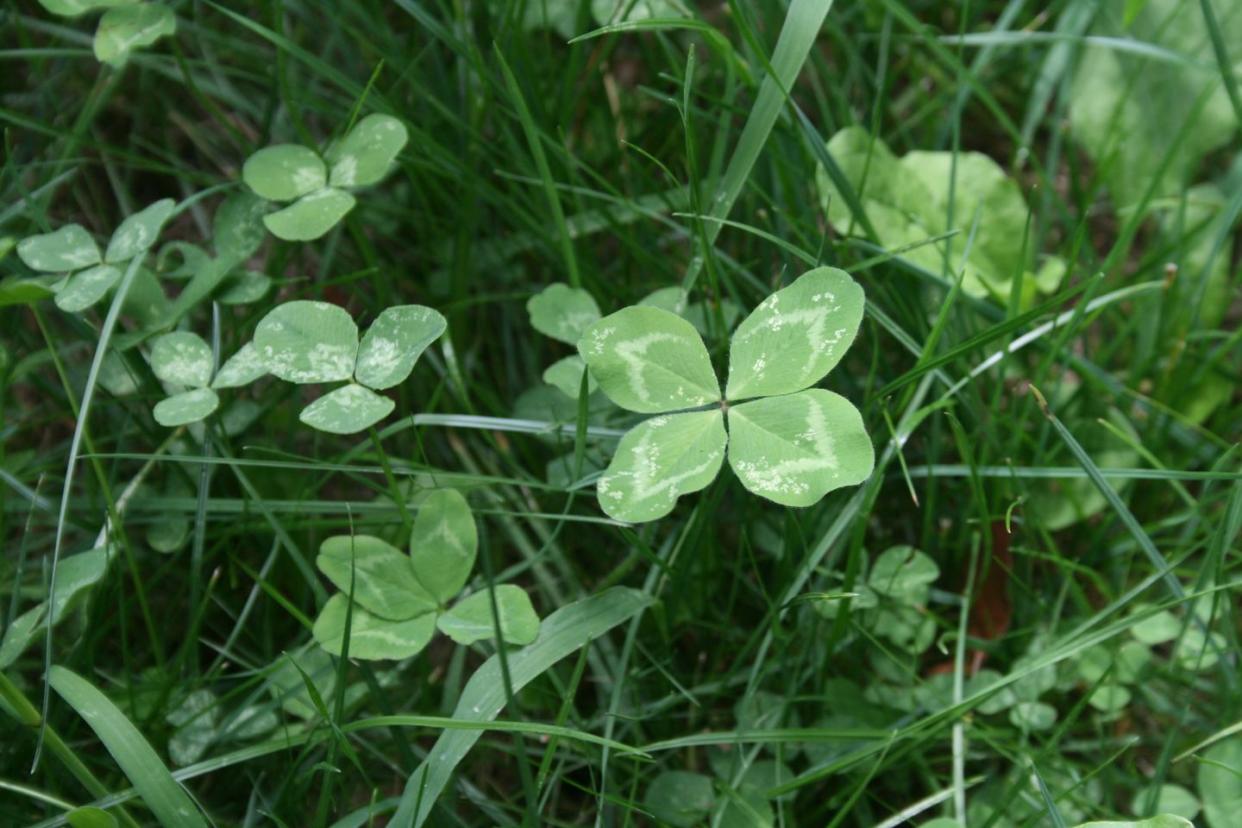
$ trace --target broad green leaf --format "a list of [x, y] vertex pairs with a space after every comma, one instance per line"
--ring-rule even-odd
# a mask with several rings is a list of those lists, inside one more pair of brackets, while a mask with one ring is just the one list
[[67, 312], [81, 312], [97, 304], [121, 278], [121, 271], [110, 265], [98, 265], [71, 275], [56, 293], [54, 301], [57, 306]]
[[50, 12], [57, 15], [71, 17], [80, 15], [86, 12], [115, 6], [131, 4], [137, 0], [39, 0], [40, 4]]
[[1009, 719], [1014, 726], [1024, 731], [1043, 731], [1052, 727], [1058, 718], [1057, 709], [1046, 703], [1034, 701], [1022, 701], [1009, 708]]
[[874, 635], [885, 638], [904, 651], [917, 654], [926, 650], [935, 640], [936, 626], [934, 620], [919, 607], [903, 604], [882, 604], [874, 610], [867, 613], [865, 617]]
[[711, 777], [701, 774], [683, 771], [666, 771], [655, 777], [648, 787], [643, 800], [646, 809], [663, 824], [683, 828], [691, 828], [701, 824], [714, 807], [716, 799]]
[[303, 676], [308, 678], [322, 698], [331, 698], [336, 685], [336, 664], [320, 647], [306, 646], [301, 651], [284, 653], [277, 658], [267, 679], [267, 687], [270, 694], [288, 714], [312, 721], [318, 717]]
[[266, 201], [252, 193], [236, 192], [225, 199], [216, 210], [213, 222], [213, 244], [217, 258], [228, 270], [255, 255], [265, 236], [262, 218], [267, 209]]
[[101, 18], [94, 39], [94, 52], [97, 60], [118, 67], [124, 64], [132, 50], [152, 44], [162, 37], [173, 34], [176, 29], [176, 18], [171, 9], [159, 3], [138, 3], [110, 8]]
[[138, 389], [138, 381], [134, 371], [130, 366], [129, 361], [115, 350], [111, 350], [103, 357], [98, 374], [98, 381], [108, 392], [117, 397], [123, 397], [136, 393]]
[[579, 351], [605, 395], [621, 408], [642, 413], [660, 413], [715, 403], [720, 400], [719, 385], [702, 339], [688, 322], [664, 310], [637, 306], [623, 309], [593, 324], [586, 330], [578, 344]]
[[210, 415], [218, 408], [219, 399], [215, 392], [209, 388], [198, 388], [170, 396], [156, 404], [153, 409], [153, 416], [158, 423], [165, 427], [175, 427], [200, 421]]
[[1147, 807], [1147, 802], [1151, 801], [1154, 805], [1153, 809], [1156, 813], [1176, 815], [1188, 820], [1193, 820], [1201, 810], [1201, 805], [1197, 797], [1183, 786], [1175, 784], [1162, 784], [1156, 792], [1156, 797], [1150, 798], [1151, 788], [1140, 790], [1131, 802], [1131, 811], [1137, 815], [1143, 814]]
[[211, 388], [218, 389], [242, 387], [267, 374], [267, 367], [253, 342], [247, 342], [221, 366], [211, 384]]
[[613, 23], [638, 21], [650, 19], [683, 17], [684, 13], [673, 0], [591, 0], [591, 9], [596, 21], [602, 26]]
[[176, 203], [173, 199], [162, 199], [131, 215], [124, 220], [115, 231], [104, 255], [104, 260], [111, 264], [120, 264], [149, 249], [157, 239], [165, 223], [171, 215]]
[[[538, 639], [519, 651], [506, 653], [508, 688], [516, 694], [562, 659], [631, 618], [649, 605], [651, 599], [639, 591], [622, 587], [614, 587], [606, 591], [570, 604], [552, 613], [541, 624]], [[446, 730], [439, 737], [426, 758], [407, 778], [398, 809], [389, 824], [421, 828], [458, 766], [482, 735], [482, 730]], [[508, 695], [499, 657], [493, 656], [480, 666], [463, 688], [452, 718], [464, 722], [490, 722], [504, 709]]]
[[242, 174], [244, 181], [256, 195], [272, 201], [291, 201], [320, 190], [326, 186], [326, 170], [323, 160], [312, 150], [302, 145], [290, 144], [278, 144], [260, 149], [249, 157], [244, 164]]
[[153, 341], [150, 359], [153, 372], [162, 381], [195, 388], [205, 387], [211, 382], [213, 363], [211, 346], [199, 336], [190, 332], [179, 331], [162, 335]]
[[837, 364], [853, 342], [862, 318], [865, 299], [862, 289], [848, 274], [835, 268], [821, 267], [803, 274], [789, 286], [770, 295], [739, 325], [732, 338], [726, 397], [731, 400], [791, 393], [810, 387], [821, 379]]
[[1075, 828], [1194, 828], [1193, 823], [1182, 817], [1170, 814], [1162, 814], [1151, 818], [1134, 821], [1095, 821], [1078, 824]]
[[119, 824], [116, 818], [106, 810], [92, 806], [82, 806], [73, 809], [64, 816], [70, 828], [116, 828]]
[[254, 335], [254, 344], [268, 372], [286, 381], [303, 384], [332, 382], [350, 379], [353, 372], [358, 345], [358, 329], [349, 314], [338, 306], [319, 301], [297, 300], [277, 306], [259, 322]]
[[55, 273], [70, 272], [101, 263], [100, 251], [93, 238], [80, 224], [70, 224], [50, 233], [27, 237], [17, 244], [18, 255], [27, 266], [36, 271]]
[[874, 451], [858, 410], [844, 397], [822, 389], [810, 389], [796, 394], [760, 399], [730, 407], [728, 415], [730, 437], [729, 462], [744, 486], [753, 493], [787, 506], [810, 506], [834, 489], [859, 484], [870, 476], [874, 463]]
[[58, 623], [79, 597], [85, 595], [85, 591], [103, 578], [113, 554], [112, 548], [105, 545], [64, 558], [57, 567], [56, 580], [55, 601], [50, 617], [51, 624]]
[[366, 429], [388, 416], [395, 407], [394, 401], [357, 384], [351, 383], [326, 394], [313, 402], [300, 412], [299, 421], [321, 431], [344, 435], [353, 434]]
[[712, 824], [719, 828], [775, 828], [775, 816], [770, 805], [762, 791], [746, 786], [719, 798]]
[[[543, 381], [555, 387], [571, 398], [577, 400], [580, 391], [583, 373], [587, 371], [586, 363], [580, 356], [575, 354], [564, 358], [549, 366], [544, 372], [542, 376]], [[588, 371], [587, 375], [588, 393], [592, 393], [598, 389], [598, 383]]]
[[939, 568], [929, 555], [910, 546], [892, 546], [877, 557], [867, 578], [867, 584], [875, 592], [901, 604], [920, 605], [926, 603], [930, 588], [939, 576]]
[[[412, 657], [426, 647], [435, 632], [435, 614], [429, 613], [408, 620], [394, 621], [381, 618], [370, 613], [355, 604], [350, 619], [348, 657], [365, 660], [398, 660]], [[337, 593], [330, 598], [314, 623], [313, 632], [315, 639], [326, 652], [341, 656], [349, 601], [345, 594]]]
[[335, 187], [361, 187], [376, 183], [387, 175], [396, 157], [408, 141], [408, 133], [403, 123], [397, 119], [383, 114], [372, 114], [359, 121], [342, 140], [334, 145], [327, 154], [327, 159], [331, 165], [330, 184]]
[[444, 333], [448, 323], [440, 313], [430, 308], [418, 305], [389, 307], [380, 313], [364, 335], [357, 354], [355, 380], [373, 389], [382, 390], [396, 386], [408, 377], [418, 359], [427, 347]]
[[168, 742], [168, 756], [175, 766], [184, 767], [200, 760], [215, 740], [219, 716], [219, 702], [211, 689], [203, 688], [188, 694], [177, 707], [170, 711], [165, 718], [175, 729]]
[[83, 719], [99, 738], [157, 820], [163, 825], [190, 828], [206, 828], [207, 823], [189, 795], [177, 782], [139, 731], [107, 697], [82, 677], [59, 665], [52, 665], [48, 675], [50, 685]]
[[638, 301], [638, 306], [657, 307], [679, 316], [685, 316], [687, 310], [689, 295], [683, 287], [675, 286], [657, 290]]
[[611, 462], [597, 484], [597, 495], [601, 508], [613, 519], [631, 522], [653, 521], [670, 513], [681, 495], [701, 490], [715, 479], [724, 460], [727, 438], [721, 411], [707, 411], [656, 416], [641, 423], [623, 435]]
[[551, 29], [566, 40], [571, 39], [578, 31], [577, 23], [578, 19], [579, 0], [532, 0], [526, 3], [522, 24], [523, 31], [531, 31], [543, 28]]
[[322, 543], [316, 561], [317, 568], [344, 594], [348, 595], [352, 577], [355, 602], [379, 617], [393, 620], [405, 620], [436, 609], [436, 602], [416, 577], [410, 557], [381, 539], [368, 535], [333, 536]]
[[[491, 604], [492, 596], [486, 590], [472, 594], [438, 617], [436, 624], [440, 631], [459, 644], [466, 644], [494, 638], [496, 627]], [[535, 640], [539, 630], [539, 619], [526, 592], [518, 586], [505, 584], [494, 587], [494, 592], [497, 612], [502, 637], [508, 644], [525, 645]]]
[[146, 532], [146, 539], [149, 546], [154, 550], [162, 554], [170, 554], [182, 548], [188, 539], [190, 531], [190, 523], [187, 518], [178, 516], [164, 516], [157, 522], [149, 526]]
[[1131, 697], [1129, 690], [1119, 684], [1107, 683], [1096, 687], [1088, 699], [1088, 703], [1094, 708], [1102, 713], [1111, 714], [1121, 711], [1129, 704]]
[[43, 281], [18, 277], [11, 277], [0, 281], [0, 307], [19, 305], [30, 305], [54, 296], [55, 292]]
[[308, 241], [318, 239], [330, 230], [355, 206], [356, 200], [350, 193], [332, 188], [325, 188], [303, 197], [284, 209], [265, 215], [263, 219], [265, 225], [271, 233], [279, 238], [290, 241]]
[[532, 326], [540, 333], [573, 346], [577, 344], [585, 330], [601, 318], [601, 313], [595, 300], [587, 291], [556, 282], [529, 299], [526, 306]]
[[5, 628], [3, 637], [0, 641], [0, 670], [7, 669], [25, 650], [43, 629], [42, 623], [46, 609], [46, 604], [41, 603], [20, 614]]
[[[1148, 645], [1158, 645], [1176, 639], [1181, 629], [1181, 623], [1177, 617], [1167, 610], [1163, 610], [1155, 613], [1134, 623], [1129, 629], [1130, 634], [1139, 641]], [[1142, 608], [1136, 608], [1136, 613]]]
[[1197, 626], [1191, 626], [1185, 632], [1175, 646], [1171, 655], [1174, 661], [1185, 670], [1198, 671], [1207, 670], [1217, 664], [1221, 654], [1228, 651], [1228, 644], [1223, 635], [1215, 631], [1206, 634]]
[[135, 275], [126, 294], [122, 310], [126, 314], [133, 317], [145, 330], [154, 331], [163, 326], [171, 304], [156, 274], [146, 267], [140, 266]]
[[430, 492], [419, 506], [410, 540], [410, 556], [416, 578], [439, 603], [445, 604], [458, 594], [465, 584], [474, 565], [477, 548], [477, 528], [468, 503], [463, 495], [455, 489], [440, 489]]
[[156, 268], [161, 277], [182, 280], [192, 278], [208, 267], [218, 266], [217, 262], [209, 256], [201, 247], [185, 242], [173, 240], [166, 243], [161, 247], [156, 258]]
[[271, 278], [260, 272], [248, 270], [240, 270], [225, 278], [213, 298], [225, 305], [237, 305], [253, 303], [263, 298], [270, 291], [272, 284]]

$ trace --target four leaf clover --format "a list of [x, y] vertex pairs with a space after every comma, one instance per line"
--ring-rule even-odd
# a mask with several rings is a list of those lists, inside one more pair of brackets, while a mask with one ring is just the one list
[[97, 59], [118, 68], [124, 64], [135, 48], [150, 45], [160, 38], [175, 33], [176, 19], [171, 9], [158, 3], [139, 2], [135, 0], [39, 0], [50, 13], [66, 17], [75, 17], [91, 11], [106, 9], [101, 17], [94, 38], [94, 52]]
[[333, 144], [323, 158], [312, 148], [296, 144], [278, 144], [261, 149], [249, 157], [243, 166], [243, 180], [256, 194], [270, 201], [293, 203], [264, 217], [264, 223], [273, 235], [285, 240], [302, 241], [317, 239], [334, 227], [354, 206], [356, 201], [349, 189], [376, 184], [388, 174], [396, 157], [407, 142], [408, 132], [400, 120], [383, 114], [373, 114], [364, 118], [341, 140]]
[[623, 436], [610, 465], [598, 481], [597, 494], [602, 509], [614, 519], [636, 522], [655, 520], [669, 513], [680, 496], [704, 488], [718, 475], [727, 447], [730, 465], [749, 491], [786, 506], [810, 506], [833, 489], [858, 484], [870, 476], [874, 463], [873, 448], [858, 410], [841, 395], [812, 387], [836, 365], [853, 342], [863, 315], [864, 292], [846, 272], [825, 266], [805, 274], [761, 303], [738, 327], [731, 340], [729, 373], [723, 396], [702, 339], [690, 323], [668, 311], [653, 307], [629, 307], [600, 320], [587, 328], [577, 347], [604, 394], [620, 407], [634, 412], [660, 415], [640, 423]]
[[494, 637], [496, 627], [491, 605], [494, 596], [501, 634], [508, 644], [527, 645], [537, 637], [540, 621], [526, 592], [511, 583], [476, 592], [448, 608], [448, 603], [464, 588], [473, 567], [477, 549], [477, 530], [466, 498], [454, 489], [441, 489], [428, 494], [417, 513], [407, 555], [378, 537], [364, 535], [331, 537], [322, 543], [316, 562], [319, 569], [339, 590], [324, 606], [313, 626], [314, 637], [324, 650], [338, 657], [343, 652], [347, 617], [349, 621], [348, 656], [365, 660], [406, 659], [418, 653], [428, 644], [437, 629], [461, 645]]
[[374, 392], [391, 388], [406, 380], [423, 351], [446, 331], [446, 319], [434, 309], [418, 305], [394, 306], [382, 311], [359, 342], [357, 325], [344, 309], [326, 302], [300, 300], [279, 305], [262, 319], [254, 334], [255, 355], [265, 371], [292, 383], [305, 384], [350, 381], [311, 403], [298, 415], [301, 422], [320, 430], [338, 434], [351, 434], [372, 426], [392, 412], [394, 401]]

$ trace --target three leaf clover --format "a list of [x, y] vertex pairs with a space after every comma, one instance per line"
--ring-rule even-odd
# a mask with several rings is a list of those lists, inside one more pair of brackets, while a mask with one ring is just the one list
[[100, 19], [94, 38], [94, 52], [97, 59], [118, 68], [124, 64], [135, 48], [150, 45], [160, 38], [175, 33], [176, 19], [170, 8], [157, 3], [139, 2], [135, 0], [40, 0], [41, 5], [51, 13], [66, 17], [75, 17], [91, 11], [106, 9]]
[[22, 261], [33, 270], [51, 274], [64, 274], [63, 278], [50, 286], [55, 293], [54, 302], [64, 311], [81, 312], [97, 304], [121, 278], [123, 266], [145, 251], [154, 243], [175, 205], [172, 199], [163, 199], [126, 218], [115, 231], [102, 255], [96, 242], [89, 232], [79, 224], [70, 224], [49, 233], [27, 237], [17, 244], [17, 252]]
[[863, 314], [864, 292], [846, 272], [821, 266], [765, 299], [739, 326], [731, 339], [729, 372], [723, 396], [702, 339], [690, 323], [668, 311], [652, 307], [629, 307], [590, 325], [577, 347], [603, 392], [618, 406], [638, 413], [658, 414], [625, 433], [609, 466], [596, 486], [602, 510], [615, 519], [634, 522], [655, 520], [671, 512], [679, 496], [703, 489], [717, 476], [727, 449], [730, 464], [747, 490], [785, 506], [809, 506], [834, 489], [863, 482], [872, 472], [875, 454], [858, 410], [847, 399], [827, 390], [811, 388], [837, 364], [854, 340]]
[[353, 434], [379, 422], [394, 409], [394, 401], [374, 392], [390, 388], [406, 380], [423, 351], [446, 331], [446, 319], [434, 309], [418, 305], [394, 306], [381, 311], [359, 343], [358, 326], [344, 309], [326, 302], [300, 300], [279, 305], [262, 319], [254, 334], [255, 355], [264, 371], [292, 383], [305, 384], [350, 381], [308, 405], [298, 416], [303, 423], [320, 430], [338, 434]]
[[[432, 491], [423, 502], [415, 520], [407, 555], [379, 538], [365, 535], [332, 537], [323, 542], [315, 564], [340, 591], [329, 599], [313, 625], [313, 637], [327, 653], [341, 655], [349, 616], [348, 656], [369, 660], [410, 658], [426, 647], [437, 629], [459, 644], [467, 644], [493, 637], [496, 628], [491, 603], [494, 594], [501, 634], [508, 644], [527, 645], [537, 637], [540, 621], [526, 592], [511, 583], [477, 592], [447, 608], [448, 603], [464, 588], [474, 564], [477, 548], [477, 531], [467, 499], [454, 489]], [[349, 598], [351, 584], [354, 602], [351, 609]]]
[[220, 403], [216, 390], [244, 386], [268, 372], [252, 344], [245, 345], [217, 371], [213, 371], [214, 363], [212, 349], [203, 338], [191, 332], [177, 331], [159, 336], [152, 343], [150, 362], [153, 374], [173, 390], [172, 395], [154, 405], [153, 414], [157, 422], [166, 427], [174, 427], [200, 421], [216, 411]]
[[363, 118], [343, 139], [330, 146], [323, 158], [312, 148], [296, 144], [278, 144], [261, 149], [249, 157], [243, 167], [243, 180], [258, 195], [268, 200], [293, 203], [264, 217], [264, 223], [272, 234], [284, 240], [305, 241], [317, 239], [334, 227], [354, 206], [356, 201], [349, 189], [373, 185], [386, 177], [396, 157], [408, 140], [408, 132], [400, 120], [383, 114], [373, 114]]

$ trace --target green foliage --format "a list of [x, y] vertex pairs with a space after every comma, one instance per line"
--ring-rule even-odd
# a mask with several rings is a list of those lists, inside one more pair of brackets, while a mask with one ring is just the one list
[[135, 49], [147, 46], [176, 31], [176, 19], [171, 9], [159, 3], [138, 2], [138, 0], [40, 0], [41, 5], [51, 13], [67, 17], [75, 17], [93, 11], [104, 9], [94, 36], [93, 48], [96, 59], [117, 68], [123, 66]]

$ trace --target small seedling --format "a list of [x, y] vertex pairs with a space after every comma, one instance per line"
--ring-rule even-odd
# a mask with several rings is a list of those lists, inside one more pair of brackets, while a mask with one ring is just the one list
[[350, 190], [375, 184], [387, 176], [397, 155], [407, 143], [408, 133], [402, 122], [388, 115], [372, 114], [363, 119], [341, 140], [331, 146], [323, 156], [307, 146], [292, 144], [272, 145], [249, 156], [243, 168], [243, 180], [259, 196], [270, 201], [293, 203], [264, 217], [264, 223], [272, 234], [284, 240], [305, 241], [320, 238], [339, 222], [355, 205], [356, 201]]
[[668, 311], [652, 307], [628, 307], [589, 326], [577, 346], [603, 392], [618, 406], [637, 413], [659, 414], [628, 431], [596, 488], [600, 505], [612, 518], [634, 522], [655, 520], [671, 512], [679, 496], [703, 489], [718, 475], [728, 445], [729, 463], [749, 491], [783, 505], [809, 506], [834, 489], [865, 481], [874, 466], [874, 451], [858, 411], [846, 398], [813, 386], [837, 364], [852, 343], [862, 318], [864, 298], [861, 288], [844, 271], [825, 267], [810, 271], [765, 300], [738, 327], [731, 340], [729, 374], [723, 396], [702, 339], [690, 323]]
[[[341, 591], [330, 598], [314, 624], [314, 638], [330, 654], [341, 655], [348, 621], [348, 655], [362, 660], [403, 659], [414, 656], [428, 644], [437, 629], [461, 645], [494, 637], [496, 627], [491, 609], [493, 596], [499, 616], [499, 627], [506, 643], [528, 645], [538, 634], [539, 620], [525, 591], [515, 585], [505, 584], [475, 592], [451, 607], [447, 606], [466, 584], [477, 553], [477, 530], [467, 500], [454, 489], [433, 491], [422, 504], [414, 523], [408, 556], [376, 536], [335, 536], [323, 542], [316, 562], [319, 570]], [[348, 597], [352, 588], [353, 608]]]

